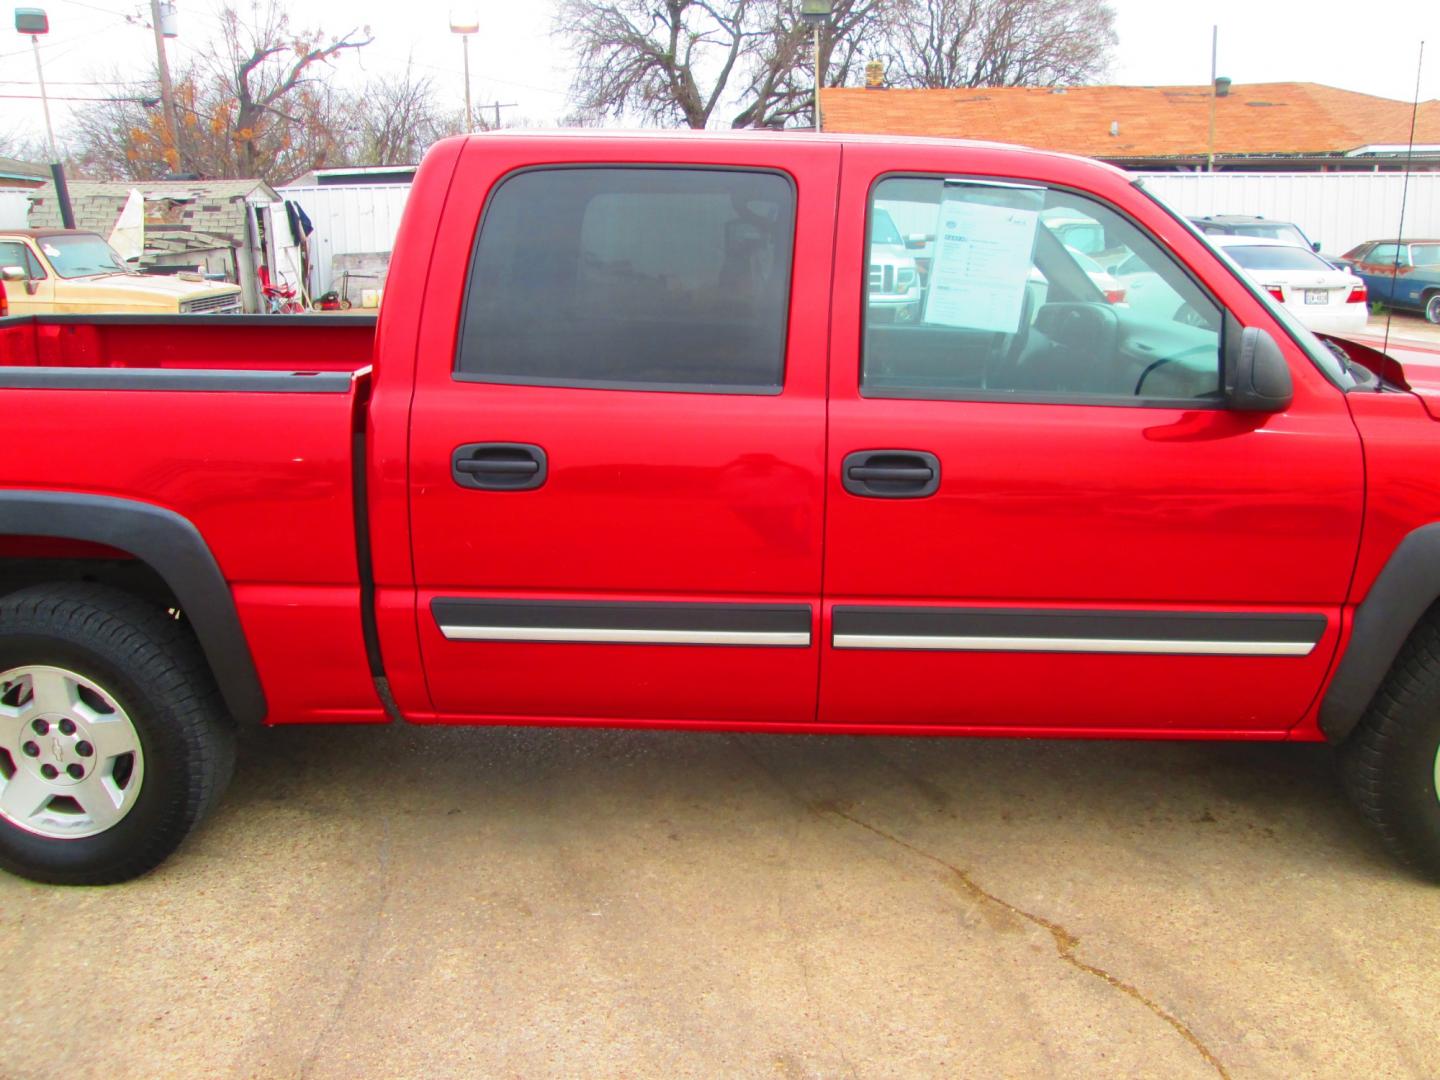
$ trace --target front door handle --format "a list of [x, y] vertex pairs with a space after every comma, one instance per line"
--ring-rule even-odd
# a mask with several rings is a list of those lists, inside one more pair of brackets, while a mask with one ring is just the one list
[[859, 496], [879, 498], [920, 498], [934, 494], [939, 488], [941, 471], [939, 459], [932, 452], [886, 449], [853, 452], [845, 456], [842, 463], [842, 483], [846, 491]]
[[536, 489], [545, 483], [548, 473], [548, 461], [544, 449], [532, 444], [491, 442], [466, 444], [457, 448], [452, 455], [452, 478], [457, 485], [475, 489], [499, 491], [522, 491]]

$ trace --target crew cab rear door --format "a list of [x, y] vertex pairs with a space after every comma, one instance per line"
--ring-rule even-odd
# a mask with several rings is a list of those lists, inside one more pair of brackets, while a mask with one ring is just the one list
[[411, 428], [410, 489], [420, 643], [436, 718], [504, 722], [739, 722], [783, 724], [814, 720], [817, 682], [827, 313], [839, 147], [786, 144], [781, 166], [776, 142], [518, 138], [470, 141], [451, 186], [427, 290]]
[[[1038, 733], [1236, 734], [1284, 731], [1303, 718], [1332, 656], [1359, 535], [1363, 482], [1359, 441], [1341, 393], [1192, 235], [1120, 176], [1091, 166], [1005, 150], [867, 145], [846, 147], [837, 240], [828, 478], [822, 722]], [[1220, 362], [1227, 309], [1239, 324], [1264, 327], [1285, 349], [1296, 384], [1293, 405], [1276, 415], [1232, 411], [1222, 395]], [[901, 319], [869, 296], [867, 218], [883, 209], [903, 233], [930, 236], [917, 260], [925, 271], [915, 308]], [[1082, 259], [1066, 239], [1083, 226], [1093, 235]]]

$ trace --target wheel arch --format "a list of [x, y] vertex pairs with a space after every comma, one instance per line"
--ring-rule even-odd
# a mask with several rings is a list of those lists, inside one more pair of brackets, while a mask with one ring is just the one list
[[1404, 537], [1376, 578], [1363, 602], [1355, 610], [1347, 647], [1322, 700], [1319, 713], [1319, 726], [1330, 742], [1341, 742], [1350, 735], [1367, 709], [1403, 645], [1423, 615], [1440, 600], [1440, 522], [1417, 528]]
[[63, 492], [0, 490], [0, 535], [44, 537], [94, 543], [131, 555], [164, 583], [177, 600], [195, 634], [232, 718], [241, 723], [259, 723], [266, 715], [267, 703], [230, 588], [215, 558], [194, 523], [174, 512], [148, 503], [116, 497]]

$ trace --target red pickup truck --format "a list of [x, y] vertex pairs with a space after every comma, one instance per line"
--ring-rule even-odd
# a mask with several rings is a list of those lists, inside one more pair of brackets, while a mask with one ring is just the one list
[[0, 395], [8, 421], [0, 473], [0, 864], [52, 882], [118, 882], [161, 862], [218, 798], [231, 772], [236, 724], [598, 725], [807, 733], [1332, 741], [1356, 800], [1398, 856], [1433, 876], [1440, 867], [1440, 366], [1312, 336], [1130, 176], [1092, 161], [989, 144], [772, 135], [572, 134], [478, 136], [438, 143], [420, 168], [397, 241], [379, 325], [349, 317], [25, 317], [0, 322]]

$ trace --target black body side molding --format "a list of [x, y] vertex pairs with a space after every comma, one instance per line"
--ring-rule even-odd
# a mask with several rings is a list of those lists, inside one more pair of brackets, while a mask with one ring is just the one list
[[0, 535], [26, 535], [94, 542], [128, 553], [154, 570], [174, 592], [194, 630], [231, 715], [242, 724], [260, 723], [266, 714], [267, 704], [228, 584], [201, 534], [190, 521], [169, 510], [133, 500], [102, 496], [57, 492], [0, 490]]
[[1356, 609], [1348, 645], [1321, 704], [1319, 722], [1322, 731], [1332, 743], [1345, 740], [1359, 722], [1407, 638], [1423, 614], [1440, 596], [1440, 524], [1429, 524], [1412, 531], [1399, 544], [1376, 579], [1364, 601]]

